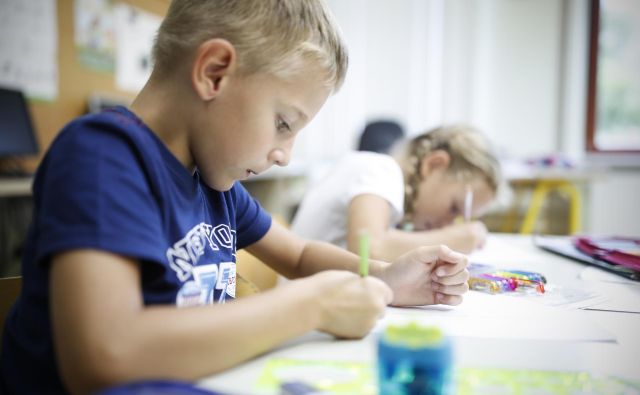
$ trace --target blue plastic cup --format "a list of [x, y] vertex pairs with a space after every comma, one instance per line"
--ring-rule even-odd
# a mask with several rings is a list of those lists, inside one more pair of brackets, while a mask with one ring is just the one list
[[403, 326], [388, 326], [378, 339], [378, 371], [379, 391], [380, 395], [449, 395], [454, 394], [452, 378], [452, 366], [453, 362], [451, 341], [436, 327], [422, 327], [413, 322]]

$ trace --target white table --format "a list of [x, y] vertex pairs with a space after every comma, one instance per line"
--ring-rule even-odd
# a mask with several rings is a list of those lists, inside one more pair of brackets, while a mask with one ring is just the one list
[[[539, 297], [534, 304], [542, 309], [554, 310], [557, 316], [541, 316], [549, 322], [537, 322], [533, 328], [546, 328], [556, 326], [561, 338], [554, 338], [554, 333], [526, 335], [516, 333], [501, 337], [486, 336], [481, 325], [491, 313], [490, 303], [485, 310], [477, 301], [501, 301], [474, 291], [458, 310], [467, 312], [456, 317], [455, 309], [450, 309], [449, 313], [433, 308], [425, 310], [389, 308], [384, 321], [389, 322], [409, 314], [417, 315], [422, 320], [443, 324], [445, 329], [450, 323], [453, 333], [456, 367], [521, 369], [571, 371], [585, 371], [595, 375], [601, 374], [640, 380], [640, 313], [577, 309], [571, 306], [546, 306]], [[596, 301], [606, 298], [605, 302], [589, 306], [590, 309], [611, 308], [622, 310], [640, 311], [640, 283], [620, 282], [597, 269], [584, 271], [587, 266], [538, 249], [529, 236], [501, 234], [491, 236], [486, 249], [472, 256], [472, 260], [492, 264], [498, 267], [539, 271], [546, 275], [550, 285], [599, 292], [600, 298], [590, 299]], [[286, 358], [316, 360], [375, 362], [377, 332], [357, 341], [336, 340], [325, 334], [313, 332], [289, 342], [268, 353], [227, 371], [201, 380], [200, 386], [228, 394], [269, 394], [278, 392], [255, 389], [255, 385], [267, 362], [273, 358]], [[516, 307], [533, 303], [530, 298], [499, 296], [499, 298], [510, 298], [509, 303]], [[605, 333], [609, 338], [598, 340], [597, 333]], [[466, 329], [461, 322], [472, 323]], [[597, 334], [594, 339], [584, 340], [593, 334]], [[480, 324], [474, 327], [475, 319]]]

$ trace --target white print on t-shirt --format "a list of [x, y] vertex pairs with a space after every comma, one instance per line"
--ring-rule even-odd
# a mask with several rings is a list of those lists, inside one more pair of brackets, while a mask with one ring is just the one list
[[201, 295], [202, 291], [199, 285], [197, 285], [195, 281], [186, 281], [183, 285], [178, 292], [176, 296], [176, 305], [179, 307], [189, 307], [196, 306], [200, 305]]
[[211, 264], [195, 266], [192, 270], [193, 280], [185, 282], [177, 294], [176, 299], [176, 305], [179, 307], [185, 307], [212, 304], [216, 302], [215, 296], [215, 290], [221, 290], [217, 303], [223, 303], [227, 295], [231, 297], [235, 298], [236, 282], [236, 264], [233, 262], [222, 262], [218, 264]]
[[[170, 266], [175, 272], [180, 281], [184, 282], [191, 276], [193, 268], [198, 262], [198, 260], [205, 252], [207, 245], [214, 251], [219, 251], [227, 248], [233, 257], [236, 251], [236, 232], [225, 224], [220, 224], [214, 227], [211, 224], [201, 223], [192, 228], [183, 238], [175, 243], [172, 247], [168, 248], [166, 253]], [[235, 293], [235, 284], [234, 286], [234, 295]]]

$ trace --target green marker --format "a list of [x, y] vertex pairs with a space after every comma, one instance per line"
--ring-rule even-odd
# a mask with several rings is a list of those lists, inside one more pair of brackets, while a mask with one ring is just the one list
[[369, 270], [369, 234], [365, 231], [361, 231], [359, 235], [359, 254], [360, 258], [359, 271], [360, 276], [364, 277], [368, 276]]

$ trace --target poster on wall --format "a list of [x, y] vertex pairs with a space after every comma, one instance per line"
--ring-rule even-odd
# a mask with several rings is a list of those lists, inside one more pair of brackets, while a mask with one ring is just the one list
[[116, 86], [122, 90], [137, 93], [145, 84], [151, 72], [152, 64], [151, 55], [154, 38], [161, 21], [161, 17], [121, 3], [116, 8], [116, 24]]
[[57, 13], [55, 0], [1, 0], [0, 25], [0, 86], [22, 90], [29, 98], [50, 101], [56, 100], [58, 93], [58, 52]]
[[113, 73], [115, 66], [115, 43], [114, 18], [115, 0], [75, 0], [74, 12], [75, 40], [76, 51], [78, 59], [83, 65], [94, 70]]

